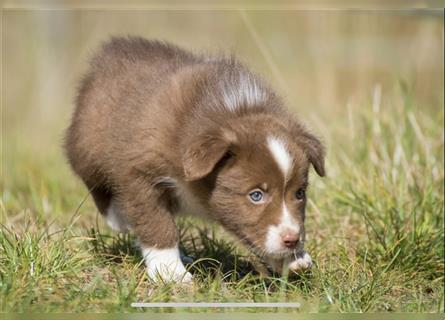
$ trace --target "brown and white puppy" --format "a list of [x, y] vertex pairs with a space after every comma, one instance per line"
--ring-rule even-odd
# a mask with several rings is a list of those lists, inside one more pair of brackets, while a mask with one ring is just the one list
[[105, 44], [92, 60], [91, 67], [81, 83], [71, 124], [67, 131], [65, 145], [67, 155], [73, 169], [83, 180], [90, 191], [99, 210], [107, 219], [112, 228], [122, 231], [133, 230], [139, 239], [149, 276], [154, 279], [190, 281], [191, 277], [182, 264], [178, 247], [178, 231], [173, 218], [180, 213], [201, 215], [218, 222], [256, 253], [266, 257], [272, 267], [278, 270], [283, 258], [292, 270], [311, 267], [311, 257], [303, 251], [306, 196], [305, 191], [308, 185], [308, 171], [311, 163], [320, 176], [324, 176], [324, 150], [319, 140], [305, 130], [283, 106], [281, 101], [263, 80], [233, 58], [198, 56], [170, 44], [134, 37], [114, 38]]

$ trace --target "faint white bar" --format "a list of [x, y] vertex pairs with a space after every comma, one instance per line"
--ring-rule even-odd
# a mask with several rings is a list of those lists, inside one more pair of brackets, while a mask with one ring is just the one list
[[221, 303], [193, 302], [189, 303], [185, 302], [171, 303], [150, 303], [136, 302], [131, 304], [132, 307], [145, 308], [159, 308], [163, 307], [178, 308], [299, 308], [301, 307], [300, 303]]

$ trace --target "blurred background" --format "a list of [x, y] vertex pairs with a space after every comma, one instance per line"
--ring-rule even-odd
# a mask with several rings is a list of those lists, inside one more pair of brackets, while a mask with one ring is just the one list
[[[198, 10], [170, 11], [26, 10], [5, 10], [3, 16], [3, 132], [7, 138], [14, 138], [15, 143], [31, 144], [39, 149], [60, 145], [60, 132], [68, 123], [78, 80], [86, 69], [88, 59], [101, 42], [113, 35], [138, 35], [148, 38], [167, 40], [194, 51], [233, 52], [254, 69], [268, 79], [285, 98], [291, 108], [297, 112], [321, 135], [328, 134], [325, 127], [342, 126], [342, 120], [373, 97], [378, 98], [400, 89], [409, 90], [418, 109], [442, 108], [444, 59], [443, 52], [443, 16], [441, 11], [243, 11], [230, 10], [212, 11]], [[380, 111], [393, 107], [382, 99]]]

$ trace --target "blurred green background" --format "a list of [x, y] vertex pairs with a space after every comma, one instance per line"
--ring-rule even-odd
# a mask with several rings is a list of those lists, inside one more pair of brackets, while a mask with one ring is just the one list
[[[443, 17], [440, 11], [304, 11], [248, 11], [226, 10], [216, 11], [108, 10], [5, 10], [3, 14], [3, 132], [8, 139], [13, 136], [16, 143], [42, 148], [60, 145], [60, 132], [68, 123], [77, 81], [86, 69], [88, 58], [101, 42], [113, 35], [135, 35], [170, 41], [194, 51], [233, 52], [254, 69], [264, 75], [287, 100], [289, 107], [300, 113], [303, 119], [331, 143], [328, 128], [344, 127], [343, 120], [372, 97], [376, 88], [384, 96], [402, 83], [408, 87], [416, 107], [427, 111], [442, 105], [443, 97]], [[384, 112], [392, 107], [383, 98], [380, 111]]]

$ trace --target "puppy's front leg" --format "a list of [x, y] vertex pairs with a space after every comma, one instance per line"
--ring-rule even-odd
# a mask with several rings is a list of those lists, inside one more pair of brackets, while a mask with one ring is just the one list
[[306, 251], [300, 251], [294, 255], [284, 258], [278, 258], [269, 257], [265, 259], [266, 263], [271, 267], [273, 271], [282, 274], [287, 270], [291, 272], [296, 273], [312, 268], [312, 260], [310, 256]]
[[120, 200], [129, 222], [139, 239], [141, 249], [147, 269], [147, 273], [151, 280], [156, 281], [190, 282], [193, 276], [187, 272], [181, 261], [178, 246], [179, 236], [173, 217], [169, 210], [169, 205], [164, 193], [144, 183], [138, 182], [138, 178], [134, 180], [128, 184], [122, 192]]
[[312, 259], [310, 255], [306, 252], [302, 251], [297, 253], [296, 252], [295, 256], [289, 257], [287, 261], [285, 261], [289, 270], [293, 272], [298, 272], [302, 270], [306, 270], [311, 268], [313, 263], [312, 264]]

